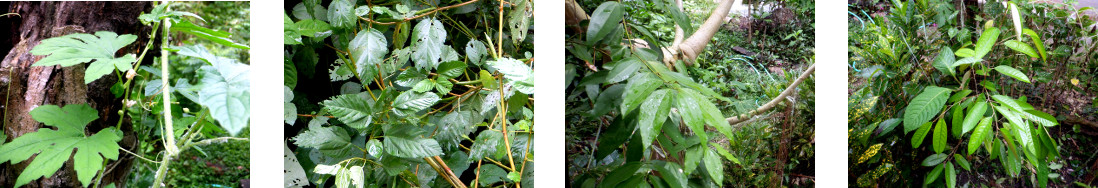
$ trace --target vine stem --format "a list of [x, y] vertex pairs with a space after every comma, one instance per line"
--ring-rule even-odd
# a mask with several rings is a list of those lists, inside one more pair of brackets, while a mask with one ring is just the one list
[[455, 8], [463, 6], [479, 1], [480, 0], [471, 0], [462, 3], [448, 6], [439, 8], [437, 8], [428, 12], [411, 17], [403, 19], [404, 20], [389, 22], [382, 22], [374, 21], [374, 20], [362, 17], [358, 17], [362, 20], [369, 22], [373, 24], [386, 25], [391, 25], [405, 22], [420, 18], [427, 15], [433, 14], [439, 11]]
[[[166, 151], [163, 157], [155, 177], [156, 180], [153, 185], [153, 188], [160, 188], [164, 181], [167, 171], [167, 169], [173, 157], [177, 154], [178, 150], [175, 144], [175, 140], [174, 135], [170, 135], [174, 131], [172, 123], [171, 114], [166, 112], [171, 112], [170, 92], [162, 92], [164, 111], [164, 131], [167, 142], [163, 142]], [[169, 42], [168, 37], [171, 25], [170, 20], [166, 18], [162, 20], [164, 29], [162, 34], [161, 53], [161, 66], [162, 76], [161, 80], [165, 91], [170, 91], [170, 86], [168, 82], [169, 78], [168, 61], [168, 51], [164, 48]], [[166, 4], [169, 2], [165, 1], [163, 2]]]

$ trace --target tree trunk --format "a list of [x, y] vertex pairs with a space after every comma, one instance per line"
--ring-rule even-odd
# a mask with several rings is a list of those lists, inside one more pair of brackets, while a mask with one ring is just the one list
[[[110, 31], [122, 34], [134, 34], [139, 36], [138, 42], [120, 50], [118, 54], [134, 53], [139, 54], [140, 48], [144, 46], [151, 28], [141, 24], [137, 18], [143, 11], [151, 10], [151, 4], [147, 2], [13, 2], [1, 4], [9, 7], [7, 12], [18, 13], [18, 16], [0, 18], [0, 25], [7, 25], [9, 29], [0, 31], [0, 37], [8, 37], [0, 48], [8, 51], [0, 65], [0, 97], [3, 101], [3, 132], [13, 139], [30, 132], [34, 132], [44, 126], [32, 119], [28, 113], [37, 106], [49, 104], [62, 106], [73, 104], [87, 104], [99, 111], [99, 118], [88, 125], [86, 131], [95, 132], [107, 127], [115, 126], [121, 117], [118, 111], [122, 109], [121, 98], [116, 98], [110, 91], [111, 86], [119, 81], [114, 73], [87, 84], [83, 83], [84, 64], [63, 68], [59, 66], [37, 67], [31, 65], [45, 56], [34, 56], [28, 52], [43, 39], [73, 33], [93, 33], [97, 31]], [[81, 187], [70, 160], [57, 172], [51, 176], [33, 181], [25, 187]], [[133, 162], [133, 156], [124, 154], [116, 161], [109, 161], [104, 169], [106, 172], [102, 179], [102, 185], [113, 183], [121, 187]], [[0, 164], [0, 187], [11, 187], [16, 179], [32, 159], [16, 164], [6, 163]], [[133, 134], [133, 128], [129, 121], [123, 121], [121, 129], [125, 135], [119, 146], [134, 151], [136, 144], [136, 138]], [[149, 61], [155, 55], [151, 55], [144, 61]]]

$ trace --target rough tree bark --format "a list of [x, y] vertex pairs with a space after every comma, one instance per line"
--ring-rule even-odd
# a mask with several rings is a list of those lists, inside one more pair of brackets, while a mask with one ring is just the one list
[[[96, 132], [104, 128], [114, 126], [121, 118], [118, 113], [122, 107], [120, 98], [115, 98], [110, 91], [111, 86], [118, 81], [117, 76], [113, 73], [88, 84], [83, 84], [84, 65], [62, 68], [58, 66], [42, 67], [30, 66], [35, 62], [45, 56], [33, 56], [28, 52], [43, 39], [73, 33], [92, 33], [96, 31], [111, 31], [121, 34], [134, 34], [139, 36], [138, 42], [120, 50], [119, 54], [132, 53], [137, 54], [140, 47], [143, 47], [151, 28], [141, 24], [136, 17], [143, 12], [151, 9], [150, 2], [12, 2], [6, 12], [19, 13], [17, 17], [0, 17], [0, 21], [11, 27], [0, 32], [0, 37], [8, 37], [11, 42], [0, 49], [8, 49], [0, 66], [0, 98], [4, 101], [3, 128], [4, 134], [13, 139], [25, 134], [36, 131], [43, 126], [28, 115], [29, 111], [40, 105], [52, 104], [60, 106], [85, 103], [98, 110], [100, 118], [90, 123], [85, 131]], [[33, 181], [25, 187], [81, 187], [70, 160], [56, 173], [51, 176]], [[102, 185], [114, 183], [122, 187], [134, 157], [124, 154], [116, 161], [109, 161], [105, 168], [106, 174], [102, 179]], [[11, 187], [18, 176], [32, 159], [16, 164], [4, 163], [0, 165], [0, 187]], [[120, 145], [124, 148], [133, 150], [137, 144], [130, 121], [124, 121], [121, 129], [125, 135]]]

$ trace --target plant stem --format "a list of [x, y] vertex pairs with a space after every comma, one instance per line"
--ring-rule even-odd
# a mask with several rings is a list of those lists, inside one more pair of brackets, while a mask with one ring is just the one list
[[[163, 47], [169, 44], [168, 37], [171, 25], [170, 20], [166, 18], [162, 20], [164, 28], [161, 46], [161, 66], [162, 76], [161, 81], [165, 92], [161, 92], [162, 94], [164, 110], [164, 134], [167, 139], [163, 143], [165, 147], [165, 154], [156, 173], [156, 180], [154, 181], [153, 188], [158, 188], [162, 186], [166, 175], [167, 169], [172, 159], [177, 154], [178, 149], [175, 143], [175, 139], [173, 134], [174, 130], [172, 125], [170, 91], [170, 86], [168, 82], [169, 78], [168, 61], [168, 56], [169, 52]], [[166, 0], [164, 3], [168, 3]]]

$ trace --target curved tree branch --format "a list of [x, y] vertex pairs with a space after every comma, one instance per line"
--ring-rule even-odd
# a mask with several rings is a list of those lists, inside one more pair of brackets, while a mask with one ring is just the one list
[[761, 106], [757, 109], [744, 114], [732, 117], [726, 119], [730, 125], [732, 125], [743, 122], [745, 120], [761, 112], [767, 111], [773, 108], [785, 98], [794, 92], [797, 86], [801, 83], [809, 76], [813, 74], [815, 66], [815, 63], [808, 68], [790, 85], [778, 96], [774, 98], [769, 102]]
[[694, 59], [704, 50], [706, 46], [721, 26], [733, 5], [742, 4], [742, 0], [723, 0], [700, 27], [697, 31], [687, 38], [680, 44], [671, 48], [671, 54], [679, 54], [676, 56], [665, 56], [665, 63], [670, 59], [666, 58], [675, 58], [669, 60], [672, 62], [676, 59], [684, 60], [687, 65], [691, 65], [694, 63]]

